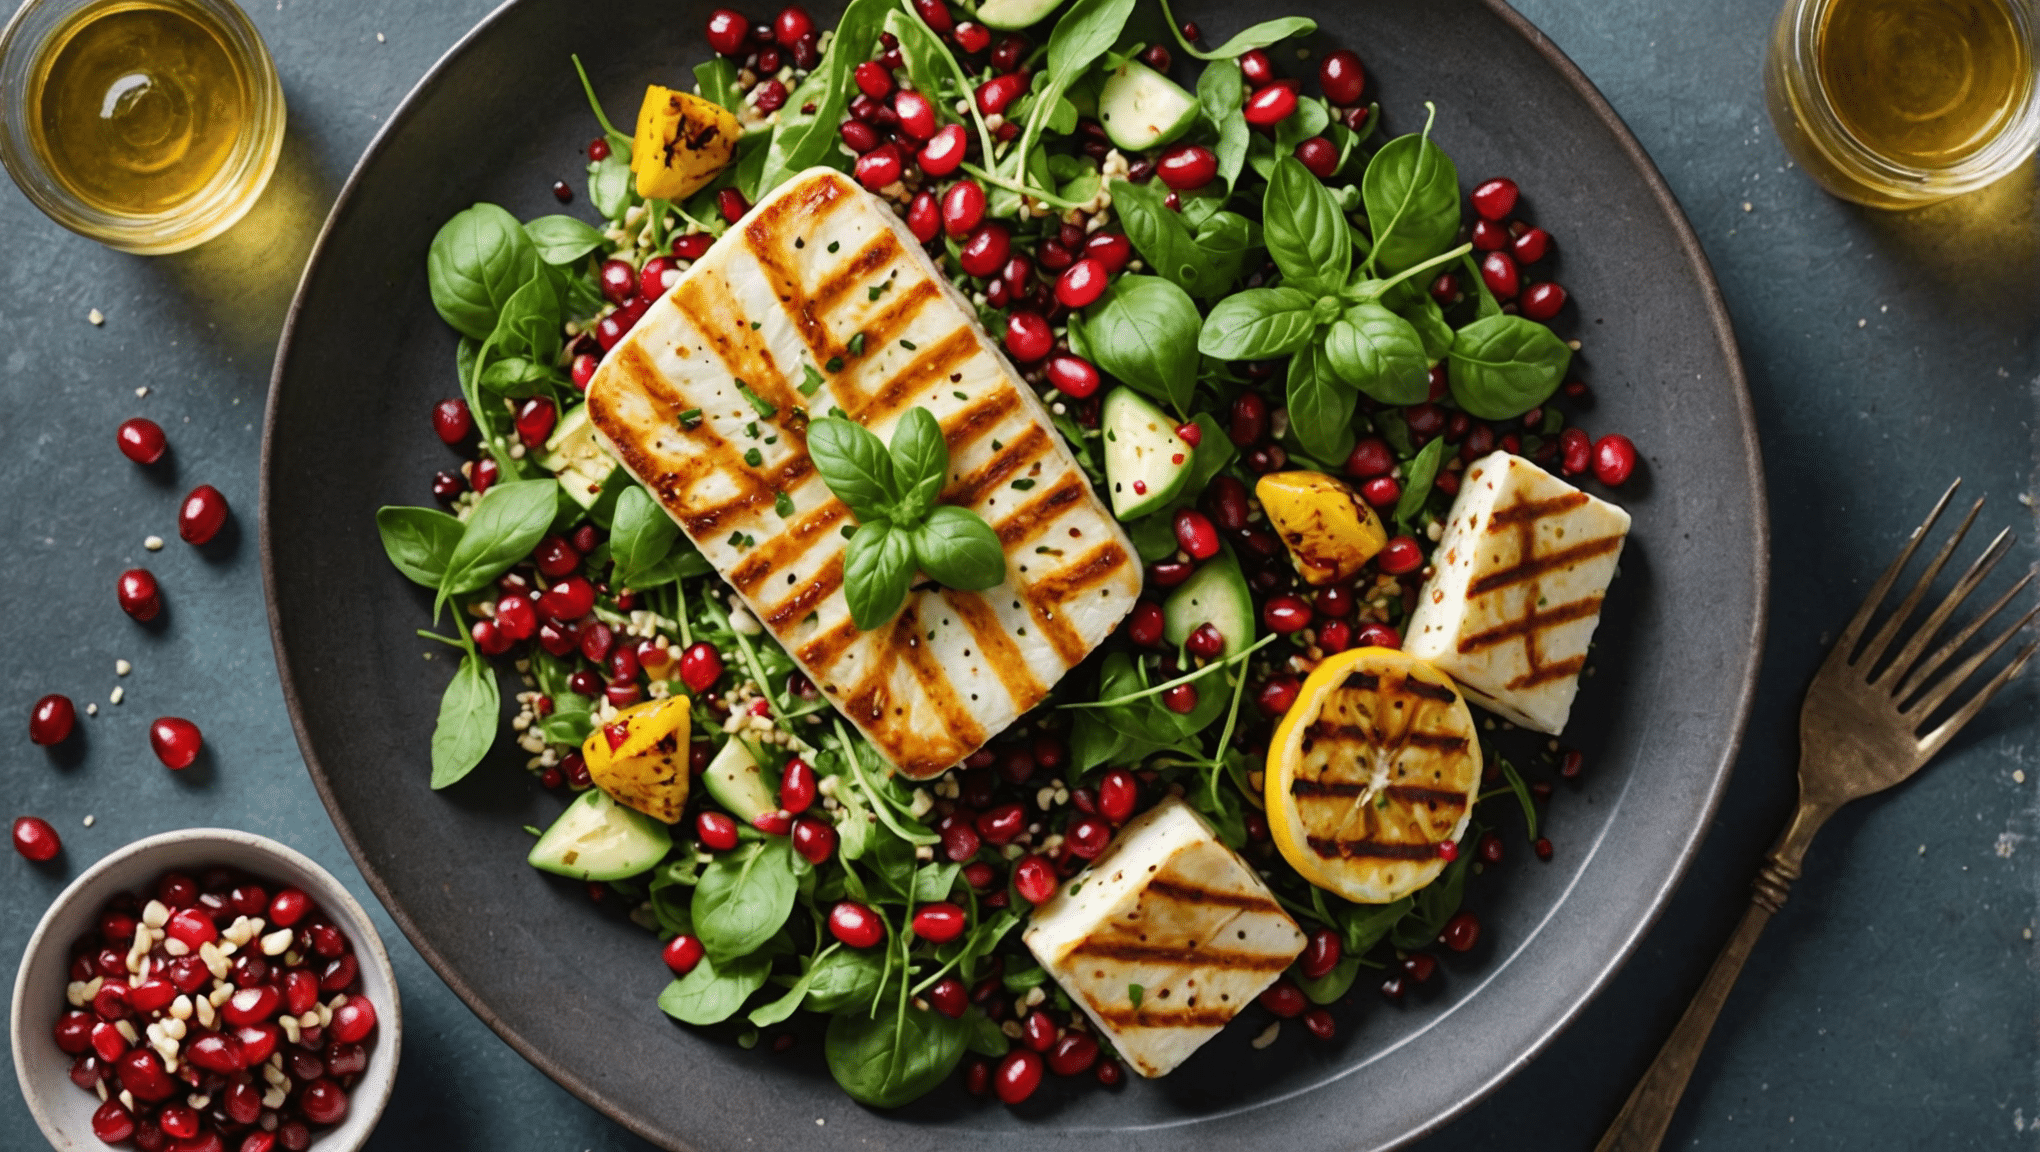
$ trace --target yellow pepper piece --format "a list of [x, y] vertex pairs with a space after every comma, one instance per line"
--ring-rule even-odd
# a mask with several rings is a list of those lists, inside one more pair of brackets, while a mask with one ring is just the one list
[[1297, 572], [1309, 585], [1322, 586], [1351, 580], [1385, 544], [1388, 538], [1374, 510], [1344, 482], [1319, 472], [1291, 471], [1263, 475], [1255, 488], [1272, 527], [1288, 550]]
[[637, 194], [648, 199], [679, 200], [707, 185], [732, 161], [742, 130], [734, 114], [704, 98], [654, 85], [648, 88], [638, 116], [631, 161]]
[[671, 825], [679, 821], [688, 798], [690, 781], [688, 763], [692, 703], [683, 695], [638, 704], [620, 711], [611, 722], [599, 726], [583, 741], [582, 754], [594, 784], [617, 802]]

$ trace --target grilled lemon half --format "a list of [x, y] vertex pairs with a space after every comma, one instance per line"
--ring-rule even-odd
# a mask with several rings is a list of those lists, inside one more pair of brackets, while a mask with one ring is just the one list
[[1392, 649], [1369, 647], [1342, 652], [1322, 661], [1306, 680], [1296, 702], [1278, 726], [1268, 754], [1264, 796], [1270, 830], [1283, 857], [1309, 882], [1356, 903], [1381, 904], [1396, 901], [1436, 879], [1454, 852], [1441, 856], [1440, 845], [1457, 842], [1469, 823], [1482, 772], [1482, 757], [1470, 710], [1449, 678], [1424, 662]]

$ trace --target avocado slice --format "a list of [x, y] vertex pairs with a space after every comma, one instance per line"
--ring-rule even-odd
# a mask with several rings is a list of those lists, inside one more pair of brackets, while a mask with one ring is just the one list
[[1146, 150], [1169, 143], [1187, 131], [1198, 119], [1200, 107], [1198, 99], [1161, 73], [1135, 60], [1128, 61], [1105, 78], [1098, 97], [1099, 118], [1113, 144], [1124, 150]]
[[[1256, 614], [1247, 583], [1235, 559], [1226, 553], [1206, 562], [1163, 601], [1165, 637], [1171, 645], [1181, 645], [1202, 623], [1212, 623], [1226, 639], [1220, 659], [1235, 655], [1256, 639]], [[1217, 685], [1216, 672], [1203, 683]]]
[[544, 453], [537, 459], [540, 466], [555, 474], [562, 488], [580, 508], [589, 509], [599, 500], [605, 490], [622, 480], [626, 474], [601, 444], [595, 427], [589, 419], [587, 405], [583, 403], [567, 411], [546, 441]]
[[527, 857], [528, 863], [542, 870], [580, 880], [609, 881], [639, 874], [655, 866], [671, 848], [671, 836], [666, 826], [651, 817], [620, 805], [599, 789], [590, 788], [569, 805], [539, 839]]
[[1121, 386], [1108, 394], [1101, 407], [1104, 465], [1115, 517], [1123, 521], [1132, 520], [1167, 506], [1185, 484], [1193, 470], [1191, 466], [1194, 450], [1174, 433], [1175, 424], [1161, 410], [1131, 388]]
[[989, 28], [1004, 31], [1014, 31], [1027, 28], [1044, 20], [1059, 4], [1061, 0], [987, 0], [977, 8], [976, 19]]
[[764, 770], [753, 758], [749, 750], [739, 738], [731, 737], [703, 771], [702, 780], [704, 786], [717, 801], [744, 822], [750, 823], [763, 813], [777, 811], [779, 807], [775, 788], [768, 784]]

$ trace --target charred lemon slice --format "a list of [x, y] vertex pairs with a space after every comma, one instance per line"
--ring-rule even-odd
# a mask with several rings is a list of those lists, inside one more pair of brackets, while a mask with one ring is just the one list
[[618, 712], [608, 723], [597, 726], [585, 740], [581, 751], [593, 783], [617, 802], [671, 825], [680, 819], [688, 797], [690, 780], [688, 764], [692, 703], [683, 695], [638, 704]]
[[1470, 710], [1449, 678], [1422, 661], [1388, 648], [1371, 647], [1340, 652], [1317, 665], [1277, 729], [1269, 750], [1265, 782], [1266, 811], [1273, 839], [1286, 860], [1310, 882], [1356, 903], [1391, 903], [1431, 882], [1448, 863], [1439, 846], [1457, 840], [1469, 822], [1482, 770], [1481, 754]]

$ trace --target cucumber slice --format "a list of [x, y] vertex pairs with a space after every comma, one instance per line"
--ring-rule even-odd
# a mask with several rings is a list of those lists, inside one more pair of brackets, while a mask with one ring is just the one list
[[[1235, 655], [1256, 639], [1256, 614], [1247, 583], [1235, 559], [1228, 553], [1210, 559], [1164, 600], [1165, 639], [1172, 645], [1181, 645], [1202, 623], [1212, 623], [1226, 639], [1221, 658]], [[1215, 673], [1199, 684], [1217, 686], [1223, 673]]]
[[532, 867], [580, 880], [604, 881], [619, 879], [641, 873], [655, 866], [672, 846], [668, 827], [651, 817], [620, 805], [599, 789], [590, 789], [569, 805], [533, 847], [527, 858]]
[[1042, 21], [1058, 6], [1061, 0], [987, 0], [977, 8], [977, 21], [990, 28], [1003, 31], [1022, 30]]
[[602, 446], [584, 403], [568, 410], [547, 440], [544, 454], [538, 458], [538, 464], [554, 473], [565, 492], [583, 509], [592, 507], [620, 470], [617, 463]]
[[1198, 99], [1161, 73], [1135, 60], [1130, 60], [1106, 77], [1098, 96], [1099, 118], [1113, 144], [1124, 150], [1144, 150], [1167, 144], [1189, 129], [1197, 120], [1200, 107]]
[[1193, 449], [1174, 434], [1174, 422], [1145, 398], [1128, 387], [1118, 387], [1106, 396], [1101, 408], [1105, 470], [1115, 515], [1122, 521], [1132, 520], [1166, 506], [1184, 486], [1192, 471]]
[[763, 769], [757, 764], [742, 741], [732, 736], [703, 771], [702, 784], [717, 801], [744, 822], [751, 823], [758, 815], [779, 809], [776, 790], [768, 785]]

